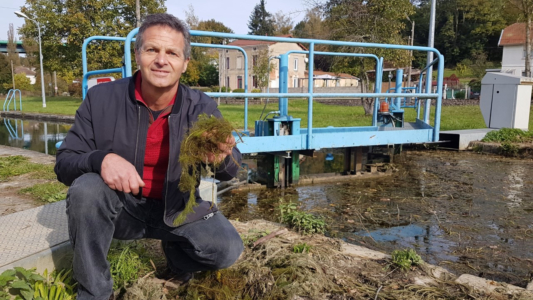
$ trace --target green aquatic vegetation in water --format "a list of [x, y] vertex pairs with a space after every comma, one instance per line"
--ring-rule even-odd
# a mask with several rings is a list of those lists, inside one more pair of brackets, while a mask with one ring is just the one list
[[181, 145], [179, 161], [181, 165], [182, 171], [179, 185], [179, 189], [184, 192], [189, 192], [189, 198], [182, 213], [174, 220], [174, 225], [181, 225], [186, 219], [187, 215], [193, 212], [194, 207], [198, 205], [195, 200], [195, 189], [202, 173], [202, 167], [206, 172], [207, 177], [213, 175], [223, 162], [215, 162], [210, 168], [206, 162], [208, 155], [212, 154], [216, 156], [224, 152], [219, 148], [219, 144], [225, 144], [235, 129], [229, 121], [204, 114], [202, 114], [189, 130]]
[[417, 254], [415, 250], [411, 249], [407, 249], [403, 250], [396, 250], [392, 252], [392, 263], [396, 266], [405, 271], [410, 270], [411, 266], [420, 264], [422, 261], [421, 257]]
[[533, 131], [526, 131], [519, 129], [503, 128], [501, 129], [488, 132], [482, 140], [484, 142], [505, 142], [514, 143], [529, 142], [533, 141]]
[[63, 184], [59, 182], [52, 182], [48, 183], [36, 184], [30, 187], [22, 189], [18, 192], [21, 194], [29, 194], [34, 198], [40, 201], [51, 203], [63, 200], [66, 198], [68, 188]]
[[291, 227], [296, 229], [299, 233], [304, 234], [324, 233], [326, 229], [326, 225], [325, 221], [321, 218], [305, 212], [299, 211], [297, 205], [294, 203], [289, 203], [285, 204], [283, 203], [279, 205], [280, 214], [281, 218], [281, 222], [290, 226]]

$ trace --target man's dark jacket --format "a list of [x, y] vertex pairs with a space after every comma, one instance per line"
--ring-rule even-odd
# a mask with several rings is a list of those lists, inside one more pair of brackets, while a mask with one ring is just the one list
[[[75, 123], [67, 135], [57, 153], [55, 169], [58, 180], [69, 186], [81, 175], [92, 172], [100, 174], [102, 162], [106, 154], [115, 153], [133, 164], [142, 179], [147, 134], [149, 123], [149, 112], [147, 107], [135, 98], [135, 77], [139, 75], [139, 71], [134, 76], [116, 81], [95, 86], [89, 90], [86, 98], [76, 112]], [[169, 135], [169, 159], [163, 192], [163, 198], [165, 205], [164, 223], [169, 226], [174, 227], [173, 222], [183, 209], [189, 198], [189, 193], [180, 191], [178, 187], [181, 173], [179, 158], [181, 141], [191, 125], [195, 122], [200, 114], [204, 113], [218, 117], [222, 117], [215, 101], [203, 93], [180, 84], [174, 107], [168, 117]], [[233, 155], [235, 162], [229, 155], [225, 160], [215, 175], [218, 180], [229, 180], [236, 176], [239, 166], [235, 161], [240, 164], [241, 154], [238, 149], [234, 146]], [[184, 224], [192, 222], [205, 216], [216, 210], [216, 206], [211, 207], [211, 202], [201, 200], [197, 187], [196, 192], [196, 200], [199, 205], [195, 207], [195, 212], [188, 215]]]

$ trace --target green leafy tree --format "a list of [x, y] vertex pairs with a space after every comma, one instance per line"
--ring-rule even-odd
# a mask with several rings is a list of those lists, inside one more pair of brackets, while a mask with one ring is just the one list
[[[81, 52], [82, 44], [86, 38], [97, 35], [112, 36], [126, 36], [136, 25], [135, 0], [41, 0], [37, 1], [27, 0], [21, 11], [41, 24], [43, 59], [44, 69], [50, 72], [57, 71], [60, 76], [72, 76], [79, 77], [82, 73]], [[89, 70], [115, 68], [120, 67], [123, 54], [123, 42], [95, 41], [88, 46], [87, 53]], [[166, 12], [163, 0], [140, 0], [140, 7], [142, 16], [154, 13]], [[26, 39], [37, 40], [38, 31], [34, 22], [27, 20], [19, 32]]]
[[[401, 34], [405, 29], [405, 22], [406, 16], [411, 16], [414, 12], [414, 7], [409, 0], [329, 0], [323, 7], [327, 29], [330, 39], [347, 41], [360, 42], [394, 44], [406, 44], [407, 40]], [[362, 87], [364, 93], [372, 88], [366, 71], [375, 69], [375, 60], [356, 58], [337, 57], [333, 61], [331, 71], [353, 74], [361, 78], [363, 82]], [[404, 51], [385, 49], [372, 49], [374, 54], [384, 57], [386, 61], [391, 63], [396, 67], [403, 67], [408, 65], [409, 61], [408, 51]], [[363, 103], [365, 114], [371, 114], [374, 98], [364, 98]], [[367, 51], [352, 47], [338, 47], [336, 51], [345, 52], [354, 52]]]
[[[4, 93], [8, 90], [12, 88], [12, 78], [10, 62], [8, 60], [6, 55], [2, 54], [0, 54], [0, 93]], [[8, 85], [8, 87], [4, 86]]]
[[[25, 91], [33, 91], [33, 85], [31, 85], [31, 82], [29, 78], [23, 73], [18, 73], [20, 74], [15, 74], [14, 78], [15, 80], [15, 84], [16, 88]], [[3, 84], [4, 89], [10, 89], [13, 87], [12, 82], [11, 80]]]
[[[445, 57], [447, 66], [454, 66], [464, 59], [471, 59], [474, 54], [481, 51], [487, 53], [488, 60], [497, 61], [501, 60], [502, 49], [497, 47], [501, 32], [505, 27], [517, 21], [519, 12], [507, 2], [499, 0], [437, 0], [437, 12], [436, 17], [435, 46]], [[415, 45], [428, 45], [428, 39], [430, 12], [430, 1], [422, 0], [416, 7], [416, 14], [410, 18], [416, 22], [415, 37]], [[425, 59], [421, 59], [421, 64], [425, 64]]]
[[258, 50], [258, 54], [257, 62], [255, 66], [253, 66], [253, 74], [257, 79], [257, 87], [260, 89], [267, 87], [270, 79], [269, 76], [272, 69], [272, 65], [269, 60], [269, 56], [270, 54], [268, 48]]
[[[218, 57], [218, 52], [211, 48], [197, 47], [192, 47], [191, 54], [191, 60], [189, 64], [187, 72], [183, 75], [181, 81], [189, 85], [213, 86], [218, 84], [218, 68], [216, 64]], [[190, 28], [190, 29], [196, 30], [229, 33], [233, 33], [233, 31], [222, 23], [213, 19], [207, 20], [201, 20], [195, 15], [193, 6], [189, 6], [189, 9], [186, 13], [186, 21]], [[196, 36], [191, 38], [192, 42], [211, 44], [228, 44], [228, 39], [213, 37], [198, 37]]]
[[274, 35], [274, 20], [271, 14], [266, 10], [265, 5], [265, 0], [260, 0], [260, 3], [255, 6], [250, 17], [248, 24], [249, 34], [256, 35], [263, 35], [270, 36]]

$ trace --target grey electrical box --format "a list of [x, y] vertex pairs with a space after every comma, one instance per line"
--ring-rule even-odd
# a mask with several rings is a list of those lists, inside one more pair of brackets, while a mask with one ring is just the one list
[[504, 128], [515, 128], [528, 130], [531, 99], [533, 84], [533, 78], [519, 77], [504, 73], [495, 73], [489, 72], [483, 78], [480, 99], [480, 106], [485, 123], [488, 128], [493, 128], [497, 129]]

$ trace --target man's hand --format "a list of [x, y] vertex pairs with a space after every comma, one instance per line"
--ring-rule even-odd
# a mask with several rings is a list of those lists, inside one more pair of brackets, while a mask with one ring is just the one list
[[133, 165], [122, 157], [114, 153], [110, 153], [105, 156], [101, 166], [101, 176], [106, 184], [112, 189], [126, 193], [132, 193], [136, 196], [139, 192], [139, 188], [145, 185]]
[[218, 143], [218, 148], [222, 151], [220, 154], [216, 155], [210, 152], [207, 156], [207, 162], [210, 163], [219, 163], [223, 161], [228, 155], [232, 155], [232, 150], [234, 146], [235, 148], [236, 142], [236, 141], [232, 134], [228, 136], [225, 143]]

